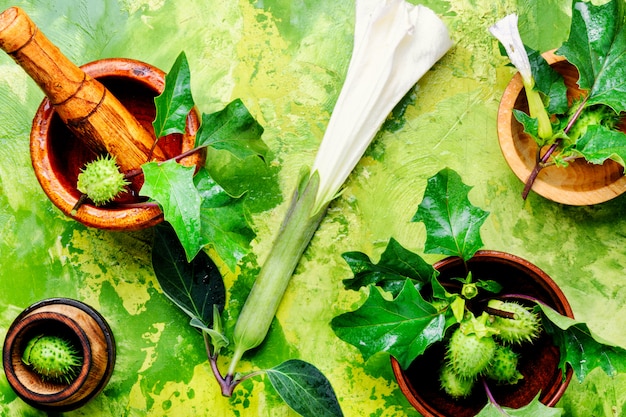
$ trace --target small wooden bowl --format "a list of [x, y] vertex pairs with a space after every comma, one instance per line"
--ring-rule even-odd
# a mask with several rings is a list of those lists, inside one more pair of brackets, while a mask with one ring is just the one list
[[[112, 230], [139, 230], [158, 224], [163, 220], [163, 215], [159, 207], [152, 205], [140, 205], [146, 200], [137, 196], [143, 182], [142, 176], [136, 176], [127, 193], [123, 193], [112, 203], [98, 207], [88, 202], [84, 204], [73, 215], [72, 210], [82, 195], [76, 188], [78, 174], [86, 163], [95, 159], [97, 155], [68, 129], [55, 112], [47, 98], [45, 98], [36, 112], [32, 126], [30, 147], [32, 164], [39, 182], [51, 201], [65, 214], [90, 227]], [[163, 91], [165, 74], [160, 70], [148, 64], [133, 60], [116, 58], [96, 61], [81, 66], [82, 70], [102, 83], [130, 112], [148, 131], [154, 135], [152, 124], [156, 111], [153, 99]], [[159, 140], [158, 145], [169, 159], [194, 148], [196, 132], [201, 120], [195, 108], [188, 116], [186, 134], [171, 134]], [[201, 165], [204, 160], [204, 153], [196, 153], [180, 161], [187, 166]], [[130, 207], [123, 204], [136, 204]]]
[[[82, 406], [98, 395], [107, 384], [114, 369], [116, 354], [114, 337], [107, 323], [99, 313], [83, 303], [75, 300], [63, 298], [52, 298], [35, 303], [26, 309], [17, 317], [8, 330], [3, 347], [3, 367], [9, 384], [20, 398], [30, 405], [41, 410], [62, 412], [72, 410]], [[26, 345], [31, 338], [41, 334], [60, 336], [73, 343], [82, 354], [83, 362], [80, 372], [70, 383], [59, 383], [44, 380], [21, 360]]]
[[[565, 167], [550, 166], [542, 169], [532, 187], [532, 191], [555, 202], [570, 205], [590, 205], [605, 202], [618, 196], [626, 191], [626, 179], [623, 166], [610, 160], [601, 165], [588, 163], [582, 159], [577, 159]], [[510, 82], [505, 90], [500, 103], [497, 122], [499, 143], [505, 159], [516, 176], [525, 184], [535, 165], [538, 146], [531, 136], [524, 133], [522, 125], [514, 118], [513, 109], [528, 112], [528, 105], [521, 76], [518, 72]], [[580, 96], [582, 92], [577, 85], [579, 75], [575, 66], [566, 61], [564, 57], [556, 55], [552, 52], [547, 52], [542, 55], [553, 68], [564, 76], [570, 102], [574, 98]], [[626, 126], [621, 129], [626, 132]]]
[[[391, 361], [394, 374], [401, 390], [413, 407], [425, 417], [473, 417], [487, 404], [488, 400], [484, 390], [477, 384], [472, 394], [466, 399], [454, 400], [440, 388], [439, 372], [445, 353], [445, 346], [442, 341], [432, 346], [404, 371], [400, 365], [392, 356]], [[540, 401], [549, 406], [555, 405], [567, 388], [573, 373], [570, 367], [564, 378], [559, 368], [560, 352], [547, 334], [543, 333], [541, 337], [530, 344], [525, 345], [520, 352], [520, 363], [518, 368], [525, 377], [517, 384], [508, 386], [488, 385], [496, 400], [501, 405], [513, 408], [519, 408], [531, 402], [537, 394], [541, 391]], [[467, 264], [475, 279], [489, 279], [499, 282], [503, 287], [501, 294], [523, 294], [541, 300], [562, 314], [573, 318], [572, 310], [565, 296], [552, 279], [538, 267], [514, 255], [495, 251], [479, 251]], [[457, 257], [450, 257], [439, 262], [434, 266], [440, 273], [441, 280], [445, 285], [460, 286], [459, 282], [450, 280], [455, 277], [465, 277], [466, 273], [462, 260]]]

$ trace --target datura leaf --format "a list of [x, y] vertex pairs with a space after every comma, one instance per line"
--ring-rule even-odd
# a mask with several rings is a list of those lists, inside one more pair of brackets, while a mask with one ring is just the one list
[[579, 85], [583, 90], [588, 90], [588, 106], [595, 104], [605, 104], [611, 107], [618, 113], [626, 110], [626, 33], [624, 25], [624, 16], [622, 0], [612, 0], [602, 5], [596, 5], [589, 1], [574, 1], [572, 7], [572, 21], [568, 40], [558, 49], [557, 54], [565, 56], [570, 62], [576, 66], [580, 74]]
[[208, 146], [218, 150], [227, 150], [236, 157], [240, 159], [255, 155], [265, 158], [268, 151], [267, 145], [261, 139], [264, 129], [253, 117], [240, 99], [236, 99], [230, 103], [223, 109], [214, 113], [202, 115], [202, 123], [196, 135], [195, 147]]
[[329, 381], [315, 366], [301, 360], [291, 359], [275, 367], [265, 371], [272, 385], [281, 397], [291, 408], [304, 417], [339, 417], [343, 415], [334, 391]]
[[501, 417], [505, 416], [512, 417], [559, 417], [563, 415], [563, 410], [559, 408], [554, 408], [546, 406], [539, 401], [539, 393], [533, 400], [533, 401], [525, 406], [518, 409], [514, 409], [507, 407], [503, 407], [490, 401], [475, 417]]
[[407, 278], [414, 280], [418, 290], [423, 284], [427, 284], [436, 273], [435, 269], [418, 255], [404, 248], [395, 239], [391, 238], [378, 263], [374, 264], [366, 254], [359, 252], [347, 252], [341, 255], [352, 270], [354, 277], [343, 281], [346, 289], [357, 290], [362, 287], [374, 284], [391, 293], [395, 296], [401, 291]]
[[578, 381], [582, 382], [593, 369], [600, 367], [608, 376], [614, 376], [618, 373], [626, 372], [626, 349], [604, 340], [593, 334], [586, 324], [560, 314], [546, 305], [538, 304], [544, 315], [543, 326], [546, 332], [552, 337], [553, 341], [560, 351], [560, 368], [564, 374], [568, 364], [572, 367]]
[[142, 165], [145, 180], [139, 194], [143, 196], [147, 196], [156, 201], [162, 209], [165, 219], [174, 228], [187, 255], [187, 260], [191, 261], [208, 242], [201, 232], [200, 208], [202, 203], [200, 195], [194, 184], [193, 178], [195, 167], [186, 167], [172, 160], [161, 163], [152, 162]]
[[552, 68], [542, 56], [539, 52], [528, 47], [526, 49], [531, 66], [532, 74], [536, 84], [535, 88], [544, 94], [547, 100], [547, 111], [551, 114], [561, 114], [566, 113], [569, 107], [567, 97], [567, 89], [562, 75]]
[[185, 252], [172, 228], [165, 223], [155, 227], [154, 241], [152, 255], [152, 263], [156, 277], [165, 295], [190, 317], [192, 325], [201, 329], [210, 328], [214, 321], [214, 310], [216, 306], [219, 312], [224, 309], [226, 296], [225, 287], [220, 273], [217, 267], [204, 251], [200, 252], [191, 262], [187, 261]]
[[157, 110], [155, 119], [153, 122], [155, 137], [158, 138], [173, 133], [184, 133], [188, 115], [194, 105], [194, 101], [189, 87], [190, 83], [190, 72], [189, 65], [184, 52], [181, 52], [170, 70], [165, 77], [165, 84], [164, 89], [161, 94], [154, 99], [155, 105]]
[[520, 110], [513, 109], [513, 114], [517, 121], [523, 125], [524, 132], [530, 135], [534, 138], [538, 138], [538, 119], [530, 116], [526, 113]]
[[451, 256], [458, 256], [466, 260], [470, 259], [483, 245], [480, 235], [480, 228], [490, 213], [470, 204], [468, 194], [472, 187], [465, 185], [458, 173], [451, 169], [445, 168], [428, 180], [424, 196], [412, 221], [420, 221], [424, 223], [427, 235], [425, 246], [425, 253], [441, 254]]
[[247, 220], [248, 216], [244, 206], [244, 199], [233, 197], [222, 188], [209, 174], [206, 169], [200, 169], [194, 178], [194, 183], [201, 197], [200, 215], [201, 231], [203, 241], [207, 241], [209, 246], [213, 248], [223, 262], [228, 266], [231, 271], [235, 270], [237, 264], [249, 251], [251, 240], [256, 236]]
[[331, 321], [331, 327], [339, 338], [357, 347], [366, 360], [378, 352], [387, 352], [396, 358], [403, 369], [407, 368], [415, 358], [422, 354], [430, 346], [443, 338], [446, 326], [445, 316], [439, 312], [435, 307], [423, 299], [410, 280], [406, 280], [403, 288], [396, 298], [389, 300], [385, 298], [377, 287], [371, 285], [368, 298], [357, 310], [339, 315]]
[[589, 125], [585, 133], [576, 143], [575, 153], [582, 155], [588, 162], [596, 164], [602, 164], [608, 159], [614, 160], [623, 166], [626, 166], [626, 136], [623, 132], [611, 129], [601, 125]]

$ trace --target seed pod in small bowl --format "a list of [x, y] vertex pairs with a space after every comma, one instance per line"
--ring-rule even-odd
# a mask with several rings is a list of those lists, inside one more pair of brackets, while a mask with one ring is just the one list
[[7, 333], [3, 348], [3, 367], [8, 383], [22, 400], [34, 407], [45, 411], [62, 412], [77, 409], [98, 395], [106, 385], [113, 371], [116, 355], [115, 343], [112, 332], [106, 321], [97, 311], [80, 301], [64, 298], [53, 298], [40, 301], [27, 308], [14, 320]]

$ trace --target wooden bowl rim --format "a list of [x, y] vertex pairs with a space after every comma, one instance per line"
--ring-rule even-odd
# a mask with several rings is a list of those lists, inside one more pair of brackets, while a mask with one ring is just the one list
[[[100, 393], [109, 381], [114, 369], [116, 358], [116, 343], [110, 327], [105, 319], [99, 312], [83, 302], [70, 298], [57, 297], [41, 300], [24, 309], [14, 320], [8, 329], [3, 348], [3, 366], [8, 381], [19, 397], [34, 407], [46, 411], [53, 411], [62, 412], [74, 410], [84, 405]], [[22, 333], [37, 325], [42, 325], [48, 321], [56, 321], [70, 329], [80, 340], [85, 362], [82, 367], [80, 373], [74, 381], [65, 388], [55, 393], [45, 394], [33, 391], [17, 377], [13, 373], [12, 358], [16, 348], [15, 344]], [[92, 355], [99, 350], [94, 344], [100, 340], [106, 345], [106, 365], [94, 366], [94, 361], [99, 360]], [[87, 318], [88, 322], [84, 328], [71, 316], [77, 314]], [[97, 370], [97, 384], [89, 385], [89, 390], [85, 392], [84, 388]]]
[[[37, 178], [47, 196], [63, 213], [87, 226], [107, 230], [140, 230], [156, 225], [163, 221], [163, 213], [157, 205], [150, 205], [135, 207], [99, 207], [89, 204], [82, 205], [76, 214], [71, 212], [78, 200], [72, 192], [64, 187], [59, 175], [53, 168], [47, 149], [47, 136], [54, 111], [48, 99], [44, 97], [34, 117], [31, 131], [30, 148], [32, 164]], [[158, 94], [163, 91], [165, 79], [165, 73], [158, 68], [141, 61], [125, 58], [107, 58], [85, 64], [80, 67], [90, 76], [96, 79], [110, 76], [124, 77], [150, 88]], [[188, 118], [188, 128], [197, 130], [200, 117], [195, 107]], [[192, 149], [195, 144], [195, 130], [192, 135], [184, 135], [183, 152]]]
[[[554, 297], [558, 300], [560, 304], [557, 309], [563, 314], [573, 319], [574, 315], [570, 305], [565, 295], [552, 278], [540, 268], [528, 261], [518, 256], [509, 253], [492, 250], [481, 250], [476, 253], [472, 259], [487, 260], [494, 257], [507, 262], [517, 264], [522, 268], [530, 271], [541, 279], [543, 286], [548, 292], [552, 292]], [[405, 397], [414, 408], [425, 417], [450, 417], [439, 413], [426, 403], [419, 398], [415, 396], [415, 391], [411, 385], [407, 376], [397, 360], [392, 355], [390, 359], [394, 375], [397, 383], [401, 391]], [[554, 406], [565, 392], [573, 375], [573, 370], [569, 366], [565, 375], [565, 380], [561, 382], [556, 390], [552, 390], [552, 394], [545, 405], [550, 406]], [[455, 257], [448, 257], [439, 261], [434, 264], [435, 269], [453, 262], [461, 258]]]
[[[498, 138], [500, 147], [507, 164], [519, 179], [524, 183], [532, 171], [518, 155], [518, 149], [511, 134], [513, 121], [512, 109], [519, 95], [523, 89], [523, 84], [521, 76], [518, 71], [513, 77], [507, 86], [504, 92], [498, 108], [497, 123]], [[594, 189], [586, 190], [562, 189], [559, 185], [544, 181], [541, 172], [532, 187], [532, 191], [552, 201], [568, 205], [580, 206], [598, 204], [608, 201], [620, 195], [626, 191], [626, 176], [622, 175], [619, 179]], [[555, 54], [556, 49], [541, 54], [550, 65], [564, 61], [567, 58]], [[604, 163], [619, 165], [613, 161], [608, 161]], [[569, 169], [558, 167], [552, 167], [548, 169]]]

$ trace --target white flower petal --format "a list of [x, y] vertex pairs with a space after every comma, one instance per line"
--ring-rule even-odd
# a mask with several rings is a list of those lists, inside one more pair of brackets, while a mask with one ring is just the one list
[[519, 33], [518, 24], [518, 14], [511, 14], [506, 16], [489, 28], [490, 33], [499, 40], [504, 47], [511, 62], [520, 73], [524, 81], [525, 85], [532, 85], [532, 74], [531, 67], [523, 42]]
[[318, 207], [332, 200], [358, 162], [390, 112], [401, 99], [414, 85], [448, 50], [452, 45], [447, 28], [433, 11], [421, 5], [415, 6], [403, 0], [357, 0], [354, 48], [345, 81], [332, 114], [313, 166], [312, 171], [318, 171], [320, 176], [320, 186], [318, 194]]

